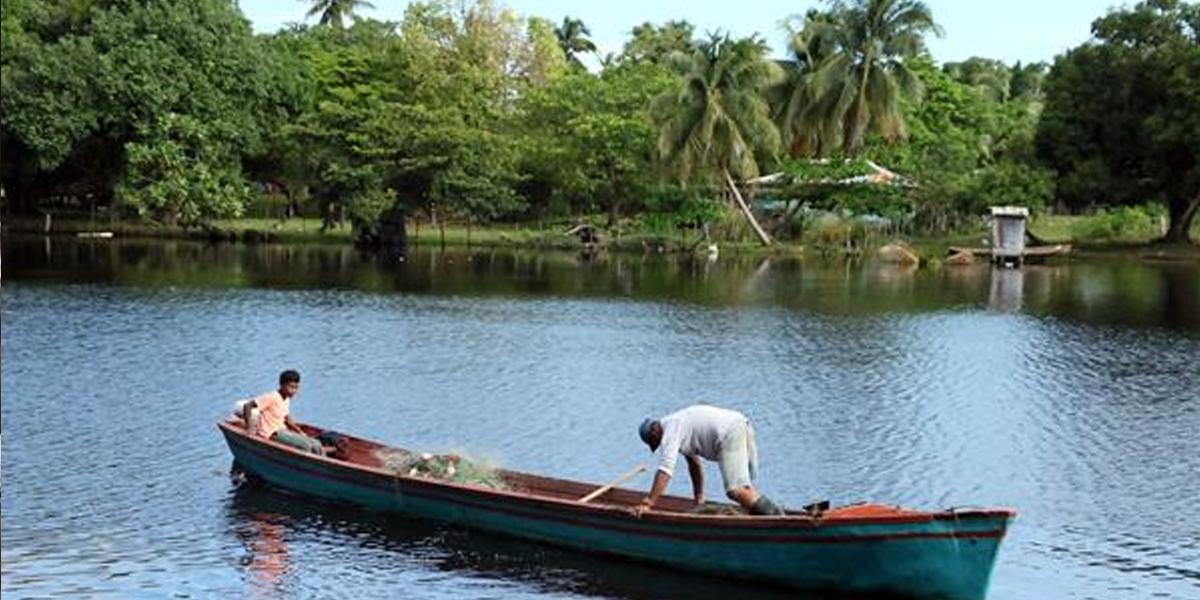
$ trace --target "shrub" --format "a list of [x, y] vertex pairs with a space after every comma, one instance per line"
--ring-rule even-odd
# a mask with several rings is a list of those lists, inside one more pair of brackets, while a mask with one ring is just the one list
[[1071, 231], [1073, 238], [1077, 240], [1103, 240], [1139, 238], [1153, 236], [1156, 218], [1152, 212], [1143, 207], [1127, 206], [1110, 210], [1102, 210], [1072, 226]]

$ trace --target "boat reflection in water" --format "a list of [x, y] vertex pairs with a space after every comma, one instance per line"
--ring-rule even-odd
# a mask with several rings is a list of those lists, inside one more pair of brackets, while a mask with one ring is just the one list
[[[363, 510], [339, 503], [319, 501], [286, 493], [259, 482], [247, 482], [231, 489], [226, 512], [229, 530], [238, 537], [246, 553], [240, 560], [248, 587], [247, 598], [286, 598], [295, 590], [333, 593], [343, 589], [323, 571], [314, 570], [315, 581], [307, 581], [304, 569], [291, 567], [291, 559], [312, 563], [359, 563], [347, 568], [356, 572], [373, 572], [391, 567], [396, 579], [390, 588], [396, 598], [412, 587], [423, 587], [423, 597], [463, 598], [462, 578], [471, 579], [490, 589], [493, 596], [528, 594], [566, 594], [585, 597], [657, 600], [664, 597], [716, 600], [751, 598], [758, 600], [866, 600], [877, 596], [808, 592], [690, 573], [418, 519]], [[435, 588], [444, 581], [445, 595]]]

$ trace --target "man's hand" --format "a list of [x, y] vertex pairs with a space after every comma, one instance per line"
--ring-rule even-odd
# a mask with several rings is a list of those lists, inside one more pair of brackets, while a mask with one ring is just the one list
[[647, 511], [651, 509], [653, 505], [651, 499], [647, 497], [637, 505], [630, 510], [634, 517], [639, 518]]
[[654, 482], [649, 493], [638, 506], [631, 509], [632, 514], [636, 517], [640, 517], [645, 512], [650, 509], [665, 490], [670, 479], [670, 475], [664, 471], [660, 470], [656, 472]]

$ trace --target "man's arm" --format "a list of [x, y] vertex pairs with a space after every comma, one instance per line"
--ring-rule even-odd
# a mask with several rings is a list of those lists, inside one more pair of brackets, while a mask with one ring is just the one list
[[285, 415], [284, 422], [286, 428], [292, 431], [299, 433], [304, 434], [304, 432], [293, 420], [289, 414]]
[[248, 400], [243, 404], [242, 411], [242, 418], [247, 431], [250, 431], [252, 423], [251, 412], [257, 405], [255, 400]]
[[704, 495], [704, 477], [702, 464], [698, 456], [692, 456], [684, 455], [688, 463], [689, 473], [692, 481], [694, 501], [698, 505], [703, 504], [705, 500]]
[[648, 509], [653, 506], [665, 491], [672, 476], [662, 470], [656, 470], [655, 477], [650, 492], [641, 504], [643, 510]]

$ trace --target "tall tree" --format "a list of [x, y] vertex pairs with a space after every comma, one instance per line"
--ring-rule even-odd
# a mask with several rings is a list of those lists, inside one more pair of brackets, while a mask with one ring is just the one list
[[300, 0], [306, 2], [311, 2], [311, 6], [307, 14], [308, 17], [320, 16], [319, 24], [338, 28], [344, 28], [347, 20], [355, 18], [355, 12], [361, 8], [374, 9], [375, 5], [365, 0]]
[[526, 80], [535, 85], [542, 85], [565, 73], [567, 69], [567, 61], [558, 44], [553, 23], [545, 19], [533, 17], [526, 20], [526, 46], [522, 62], [522, 73]]
[[564, 17], [561, 25], [554, 30], [563, 53], [569, 63], [578, 68], [584, 68], [578, 56], [583, 53], [596, 53], [596, 46], [587, 36], [591, 35], [589, 28], [579, 19], [568, 17]]
[[1093, 205], [1137, 204], [1159, 200], [1167, 205], [1171, 225], [1165, 237], [1169, 241], [1184, 241], [1200, 206], [1200, 82], [1200, 4], [1169, 0], [1148, 0], [1129, 8], [1115, 10], [1093, 23], [1094, 39], [1058, 58], [1045, 82], [1045, 106], [1038, 130], [1039, 155], [1059, 173], [1058, 197], [1077, 209]]
[[819, 34], [824, 29], [813, 21], [829, 21], [829, 14], [811, 9], [802, 20], [793, 19], [787, 22], [789, 59], [782, 62], [785, 77], [771, 87], [769, 94], [773, 114], [781, 133], [783, 142], [793, 156], [819, 156], [835, 149], [841, 137], [823, 123], [832, 109], [829, 105], [833, 95], [818, 97], [814, 77], [822, 63], [834, 50], [830, 36]]
[[765, 245], [772, 242], [757, 222], [738, 190], [736, 180], [755, 176], [759, 173], [758, 156], [774, 158], [780, 146], [780, 134], [771, 119], [765, 91], [780, 75], [777, 66], [765, 59], [766, 45], [755, 37], [735, 40], [726, 35], [712, 34], [708, 39], [698, 43], [690, 54], [676, 54], [670, 62], [677, 75], [675, 85], [654, 100], [651, 113], [659, 127], [658, 152], [667, 165], [682, 180], [710, 180], [715, 175], [717, 185], [726, 188]]
[[942, 69], [957, 80], [973, 87], [984, 96], [997, 102], [1005, 102], [1011, 95], [1011, 85], [1014, 72], [1000, 60], [977, 57], [971, 57], [964, 61], [946, 63]]
[[1018, 61], [1011, 69], [1010, 92], [1011, 97], [1015, 99], [1023, 99], [1036, 102], [1043, 100], [1043, 91], [1042, 87], [1049, 65], [1043, 62], [1036, 62], [1023, 65]]
[[620, 58], [625, 61], [663, 63], [675, 52], [689, 52], [693, 44], [694, 26], [685, 20], [674, 20], [657, 26], [649, 22], [633, 27], [631, 39], [625, 43]]
[[572, 72], [541, 87], [532, 89], [520, 99], [523, 118], [520, 128], [525, 134], [524, 169], [531, 180], [525, 190], [543, 207], [550, 201], [556, 200], [580, 211], [607, 210], [610, 226], [616, 223], [625, 208], [641, 208], [636, 202], [644, 199], [654, 183], [654, 154], [656, 133], [647, 114], [648, 107], [654, 97], [672, 82], [671, 74], [663, 67], [649, 63], [624, 63], [606, 68], [599, 76], [584, 72]]
[[[52, 18], [26, 20], [31, 29], [16, 29], [6, 22], [0, 100], [5, 186], [28, 210], [27, 200], [52, 195], [114, 199], [124, 208], [143, 216], [188, 225], [207, 218], [240, 214], [249, 189], [242, 172], [242, 160], [263, 150], [264, 134], [286, 94], [270, 69], [274, 66], [247, 22], [228, 0], [164, 0], [157, 2], [97, 2], [81, 13], [55, 4]], [[33, 15], [17, 9], [23, 5], [5, 3], [5, 19]], [[25, 7], [46, 7], [44, 3], [31, 3]]]
[[905, 137], [906, 131], [900, 105], [900, 97], [920, 98], [921, 83], [906, 66], [905, 60], [919, 55], [924, 49], [924, 36], [942, 33], [926, 3], [916, 0], [830, 0], [831, 9], [819, 18], [807, 18], [805, 37], [811, 43], [819, 43], [831, 49], [811, 78], [812, 94], [824, 111], [823, 124], [827, 128], [826, 137], [840, 136], [841, 145], [847, 154], [854, 156], [862, 151], [865, 134], [873, 128], [888, 140]]

